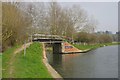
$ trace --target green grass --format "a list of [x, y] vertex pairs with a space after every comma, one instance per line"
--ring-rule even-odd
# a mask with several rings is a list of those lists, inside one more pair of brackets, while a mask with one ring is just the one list
[[96, 46], [90, 45], [83, 45], [73, 44], [75, 47], [81, 50], [91, 49], [95, 47]]
[[0, 78], [2, 78], [2, 56], [0, 52]]
[[[50, 74], [42, 61], [43, 57], [42, 54], [43, 56], [42, 51], [42, 45], [40, 43], [34, 42], [36, 43], [31, 44], [29, 48], [26, 49], [26, 54], [24, 57], [24, 51], [20, 52], [21, 53], [16, 54], [13, 65], [14, 70], [13, 71], [12, 77], [15, 78], [47, 78], [52, 79], [52, 76]], [[7, 75], [3, 75], [3, 77], [10, 77]], [[9, 56], [11, 56], [10, 54]], [[7, 66], [6, 68], [8, 68]]]
[[18, 48], [20, 47], [20, 45], [18, 46], [19, 45], [15, 46], [11, 48], [10, 48], [3, 52], [2, 59], [2, 77], [7, 78], [9, 78], [8, 70], [10, 66], [9, 64], [10, 62], [9, 63], [10, 59], [11, 55], [12, 56], [14, 51]]
[[100, 44], [89, 45], [77, 44], [73, 44], [73, 46], [74, 46], [81, 50], [94, 49], [101, 47], [105, 46], [103, 45], [108, 46], [115, 45], [119, 45], [120, 43], [104, 43]]

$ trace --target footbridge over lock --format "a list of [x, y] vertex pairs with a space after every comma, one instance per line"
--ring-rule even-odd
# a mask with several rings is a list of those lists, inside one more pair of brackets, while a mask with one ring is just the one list
[[35, 41], [44, 43], [51, 44], [53, 48], [53, 53], [62, 53], [62, 45], [64, 41], [63, 38], [57, 35], [53, 35], [39, 34], [36, 34], [32, 35], [32, 41], [35, 42]]
[[51, 35], [39, 34], [35, 34], [33, 35], [32, 36], [32, 41], [35, 42], [35, 41], [44, 43], [51, 44], [53, 49], [53, 53], [68, 53], [79, 52], [81, 51], [70, 44], [64, 41], [66, 40], [62, 37], [57, 35]]

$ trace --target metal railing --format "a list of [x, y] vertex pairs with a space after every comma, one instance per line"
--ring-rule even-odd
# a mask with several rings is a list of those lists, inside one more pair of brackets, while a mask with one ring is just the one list
[[32, 34], [32, 39], [63, 39], [63, 38], [57, 35], [52, 35], [40, 34], [34, 34], [33, 36]]

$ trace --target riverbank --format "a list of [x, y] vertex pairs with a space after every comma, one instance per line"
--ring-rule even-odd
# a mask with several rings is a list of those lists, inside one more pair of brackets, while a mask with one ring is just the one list
[[[50, 73], [49, 73], [42, 60], [43, 60], [43, 56], [42, 52], [43, 52], [42, 48], [42, 44], [36, 42], [32, 44], [29, 46], [30, 47], [26, 49], [26, 53], [24, 57], [24, 51], [22, 51], [16, 54], [14, 58], [14, 64], [13, 62], [11, 66], [10, 62], [11, 64], [11, 57], [12, 57], [15, 50], [16, 49], [19, 47], [15, 48], [11, 48], [11, 49], [4, 52], [2, 58], [3, 56], [3, 78], [47, 78], [52, 79], [52, 77]], [[10, 74], [10, 70], [12, 70], [12, 74]]]
[[2, 78], [2, 54], [0, 54], [0, 78]]
[[81, 52], [87, 52], [94, 49], [101, 47], [108, 46], [116, 45], [120, 45], [120, 43], [103, 43], [101, 44], [88, 45], [78, 44], [74, 44], [72, 45], [79, 49], [83, 51]]
[[10, 78], [9, 72], [9, 68], [11, 65], [10, 64], [10, 60], [15, 50], [21, 46], [19, 45], [20, 46], [17, 45], [13, 47], [8, 49], [2, 53], [2, 78]]
[[54, 78], [61, 78], [61, 80], [62, 80], [62, 76], [51, 66], [48, 62], [48, 60], [46, 56], [46, 51], [44, 43], [42, 43], [43, 51], [43, 61], [48, 70], [53, 77]]

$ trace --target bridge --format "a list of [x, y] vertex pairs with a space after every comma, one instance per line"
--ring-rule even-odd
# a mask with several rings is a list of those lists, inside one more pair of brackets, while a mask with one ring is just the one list
[[40, 34], [35, 34], [33, 35], [32, 36], [32, 41], [47, 42], [55, 43], [59, 43], [60, 41], [60, 44], [63, 40], [63, 38], [57, 35], [52, 35]]
[[62, 44], [64, 41], [65, 40], [61, 37], [57, 35], [53, 35], [39, 34], [35, 34], [33, 35], [32, 36], [32, 40], [33, 42], [37, 41], [38, 42], [42, 42], [50, 44], [52, 44], [53, 49], [53, 53], [62, 53]]
[[64, 37], [62, 35], [62, 37], [57, 35], [53, 35], [39, 34], [35, 34], [33, 35], [32, 36], [32, 41], [35, 42], [33, 41], [41, 42], [49, 44], [51, 44], [53, 48], [53, 53], [66, 53], [71, 52], [69, 53], [74, 52], [81, 52], [79, 50], [70, 44], [66, 42], [65, 41]]

